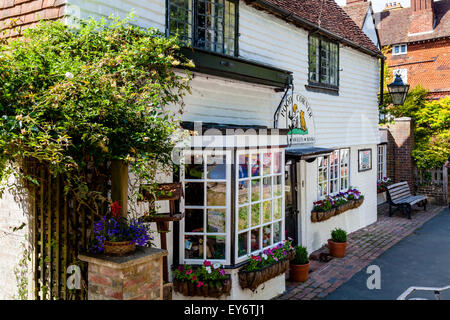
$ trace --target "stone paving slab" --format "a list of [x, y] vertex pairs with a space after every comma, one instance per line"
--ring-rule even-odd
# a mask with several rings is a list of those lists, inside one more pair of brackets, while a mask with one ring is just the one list
[[310, 261], [310, 270], [309, 279], [303, 283], [286, 281], [286, 290], [284, 294], [275, 298], [282, 300], [313, 300], [322, 299], [335, 290], [363, 268], [367, 266], [380, 255], [404, 238], [412, 233], [430, 219], [434, 217], [445, 208], [441, 206], [428, 206], [427, 211], [423, 211], [423, 209], [414, 207], [412, 213], [412, 218], [411, 220], [397, 211], [392, 217], [388, 217], [388, 206], [385, 204], [378, 207], [378, 219], [375, 223], [354, 232], [348, 235], [346, 255], [344, 258], [335, 258], [328, 262]]

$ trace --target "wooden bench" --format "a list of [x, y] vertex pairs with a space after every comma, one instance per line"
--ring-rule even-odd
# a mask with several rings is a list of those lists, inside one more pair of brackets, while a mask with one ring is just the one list
[[425, 195], [412, 195], [407, 181], [394, 184], [387, 187], [387, 197], [389, 205], [389, 216], [393, 215], [392, 207], [396, 207], [396, 210], [406, 210], [408, 214], [408, 219], [411, 219], [411, 209], [412, 205], [417, 204], [423, 207], [426, 212], [427, 196]]

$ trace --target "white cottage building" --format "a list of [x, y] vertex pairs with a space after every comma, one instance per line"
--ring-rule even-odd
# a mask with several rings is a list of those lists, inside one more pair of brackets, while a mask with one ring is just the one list
[[[280, 243], [288, 236], [312, 252], [325, 244], [336, 227], [352, 232], [375, 222], [377, 218], [376, 167], [377, 146], [379, 142], [378, 121], [379, 60], [382, 56], [378, 48], [333, 0], [247, 0], [126, 0], [65, 0], [65, 13], [85, 18], [115, 14], [123, 17], [134, 8], [137, 24], [143, 27], [156, 27], [167, 34], [180, 34], [194, 49], [184, 49], [184, 54], [194, 61], [192, 94], [184, 98], [183, 127], [198, 131], [190, 141], [192, 147], [185, 150], [185, 161], [191, 161], [174, 180], [181, 180], [185, 189], [185, 198], [180, 208], [187, 213], [182, 221], [171, 223], [171, 231], [168, 235], [169, 265], [200, 264], [206, 259], [223, 264], [236, 278], [237, 268], [247, 261], [249, 255]], [[312, 222], [311, 217], [312, 203], [330, 195], [346, 190], [351, 186], [357, 188], [365, 197], [363, 205], [322, 222]], [[233, 286], [231, 298], [270, 298], [284, 292], [284, 274], [270, 281], [266, 289], [253, 292]]]

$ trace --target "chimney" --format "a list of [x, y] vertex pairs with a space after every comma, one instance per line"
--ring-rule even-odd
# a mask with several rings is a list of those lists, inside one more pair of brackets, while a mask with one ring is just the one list
[[404, 7], [402, 7], [400, 2], [396, 3], [398, 2], [390, 2], [385, 4], [385, 9], [384, 7], [383, 11], [388, 11], [397, 9], [401, 9]]
[[411, 14], [410, 19], [409, 34], [421, 33], [431, 31], [433, 30], [434, 22], [434, 12], [433, 8], [434, 4], [433, 0], [411, 0]]
[[367, 2], [367, 0], [346, 0], [346, 5], [350, 5], [356, 3], [360, 3]]

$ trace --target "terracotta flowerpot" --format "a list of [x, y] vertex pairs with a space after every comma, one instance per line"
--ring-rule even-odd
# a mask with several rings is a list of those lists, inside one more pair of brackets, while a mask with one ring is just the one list
[[290, 264], [290, 280], [296, 282], [303, 282], [307, 281], [309, 272], [309, 261], [307, 264], [299, 265]]
[[109, 241], [105, 241], [104, 246], [104, 253], [108, 255], [121, 256], [132, 253], [136, 250], [136, 244], [132, 242], [128, 241], [114, 242]]
[[342, 258], [345, 256], [346, 246], [347, 242], [335, 242], [330, 239], [328, 241], [328, 246], [330, 253], [333, 257]]

